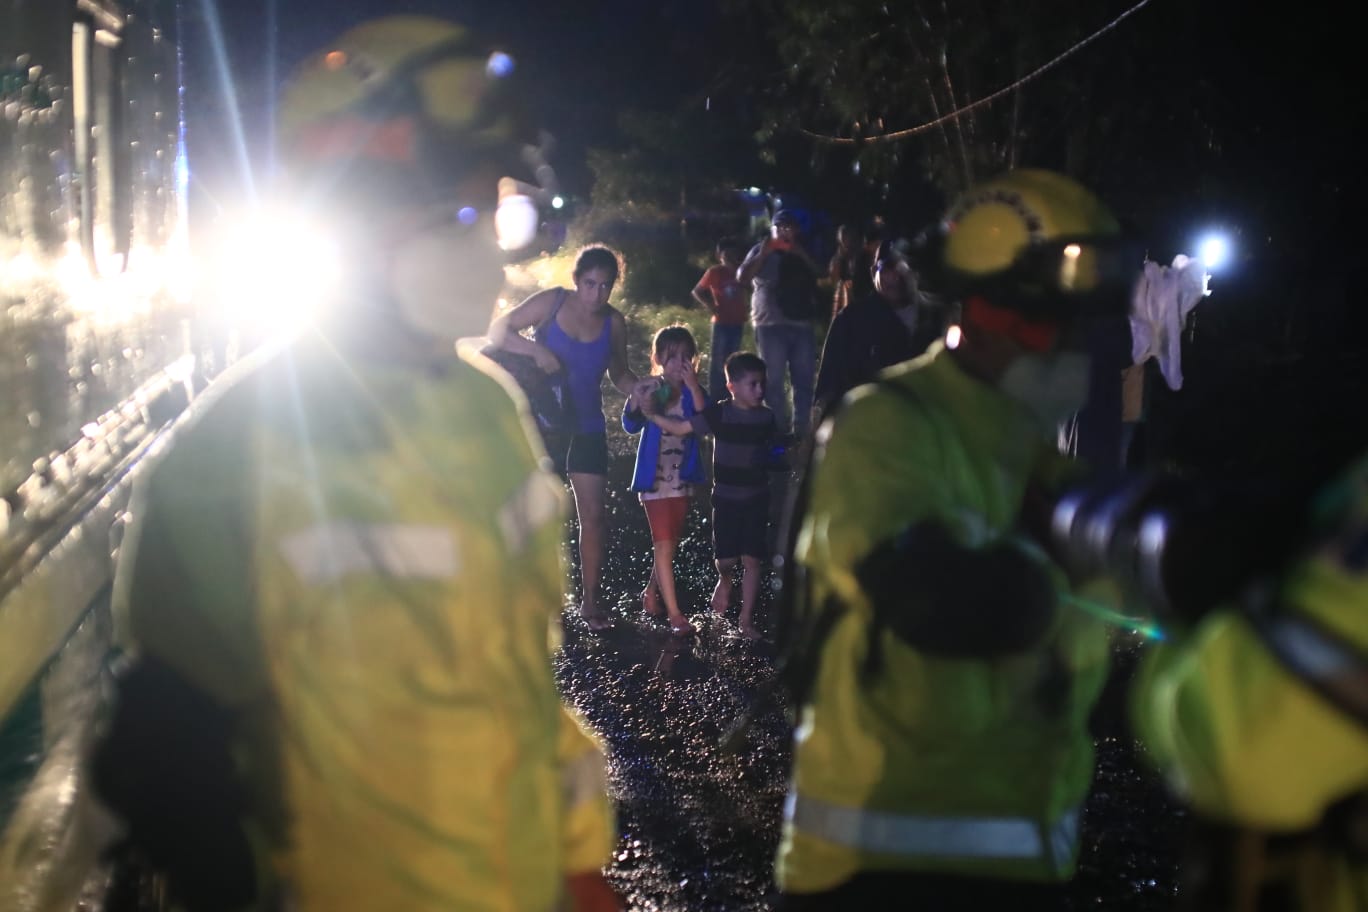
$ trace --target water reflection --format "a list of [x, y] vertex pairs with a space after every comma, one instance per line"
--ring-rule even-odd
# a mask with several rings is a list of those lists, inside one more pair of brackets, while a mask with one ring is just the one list
[[53, 315], [44, 320], [16, 320], [7, 314], [0, 316], [0, 469], [0, 491], [10, 491], [33, 471], [33, 461], [70, 446], [80, 437], [82, 426], [125, 400], [143, 382], [186, 350], [184, 318], [171, 310], [149, 314], [123, 324], [104, 325], [94, 316]]

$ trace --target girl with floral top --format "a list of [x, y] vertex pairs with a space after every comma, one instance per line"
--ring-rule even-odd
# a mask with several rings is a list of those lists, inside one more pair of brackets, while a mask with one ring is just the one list
[[681, 436], [666, 432], [646, 418], [651, 414], [666, 415], [687, 420], [707, 406], [707, 396], [697, 378], [698, 348], [687, 327], [675, 324], [662, 329], [655, 335], [652, 353], [652, 376], [638, 383], [624, 408], [622, 423], [627, 432], [640, 435], [632, 487], [638, 494], [650, 525], [653, 548], [653, 570], [641, 597], [646, 614], [658, 617], [664, 610], [674, 633], [685, 637], [695, 630], [678, 606], [672, 560], [683, 535], [693, 484], [706, 481], [696, 437], [691, 433]]

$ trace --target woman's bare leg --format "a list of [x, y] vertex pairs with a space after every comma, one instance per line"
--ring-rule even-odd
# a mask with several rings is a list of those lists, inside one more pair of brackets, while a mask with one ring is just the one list
[[581, 583], [581, 601], [580, 612], [593, 629], [600, 629], [608, 623], [598, 603], [599, 583], [604, 553], [606, 476], [584, 473], [571, 473], [569, 477], [574, 495], [579, 527], [579, 548]]

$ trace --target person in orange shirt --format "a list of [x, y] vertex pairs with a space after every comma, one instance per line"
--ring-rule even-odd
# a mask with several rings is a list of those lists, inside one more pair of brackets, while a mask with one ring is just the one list
[[743, 331], [749, 311], [745, 284], [737, 279], [737, 270], [745, 251], [744, 245], [735, 238], [728, 237], [720, 240], [716, 247], [717, 264], [706, 270], [692, 291], [693, 298], [712, 313], [712, 331], [709, 352], [709, 380], [708, 389], [716, 393], [726, 387], [724, 367], [729, 356], [740, 349]]

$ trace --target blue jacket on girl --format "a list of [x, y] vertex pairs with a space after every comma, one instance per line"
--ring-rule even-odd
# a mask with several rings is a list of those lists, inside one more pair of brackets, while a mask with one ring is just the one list
[[[624, 430], [631, 434], [641, 433], [637, 451], [631, 491], [648, 492], [654, 490], [662, 430], [647, 419], [640, 410], [632, 409], [630, 398], [624, 405], [621, 422]], [[692, 434], [684, 438], [684, 452], [680, 467], [680, 475], [683, 480], [692, 483], [706, 483], [706, 475], [702, 466], [697, 437]], [[692, 397], [686, 389], [680, 392], [684, 419], [691, 418], [695, 413], [692, 403]]]

